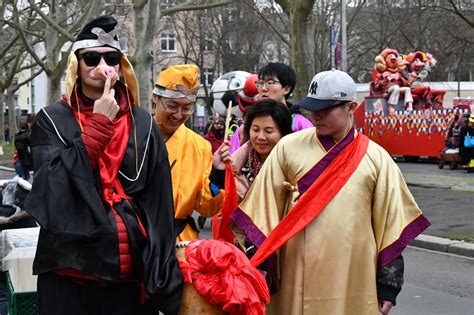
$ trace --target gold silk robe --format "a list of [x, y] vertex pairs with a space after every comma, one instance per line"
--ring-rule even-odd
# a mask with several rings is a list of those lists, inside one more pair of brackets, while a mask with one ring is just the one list
[[[217, 196], [213, 197], [211, 192], [209, 176], [212, 168], [212, 157], [211, 146], [209, 142], [182, 124], [168, 140], [166, 143], [171, 168], [171, 172], [175, 218], [182, 219], [192, 215], [193, 211], [195, 210], [205, 217], [210, 217], [218, 213], [221, 207], [223, 201], [224, 195], [221, 191]], [[187, 224], [182, 233], [178, 236], [177, 241], [184, 241], [197, 239], [199, 235]]]
[[[304, 314], [308, 315], [379, 314], [376, 286], [377, 265], [385, 265], [398, 256], [408, 243], [429, 225], [408, 189], [399, 169], [385, 150], [370, 140], [366, 154], [349, 179], [318, 217], [285, 244], [278, 252], [275, 276], [279, 290], [272, 297], [267, 314]], [[264, 239], [286, 214], [290, 212], [298, 195], [297, 182], [328, 153], [316, 136], [315, 127], [285, 136], [271, 152], [245, 198], [236, 211], [251, 221]], [[247, 228], [237, 224], [236, 236]], [[284, 180], [292, 185], [283, 184]]]

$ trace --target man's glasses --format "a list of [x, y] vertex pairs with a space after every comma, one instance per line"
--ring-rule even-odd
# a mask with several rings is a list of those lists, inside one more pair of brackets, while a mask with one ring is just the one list
[[160, 102], [161, 104], [165, 112], [166, 112], [170, 114], [176, 114], [180, 112], [181, 112], [181, 114], [185, 116], [190, 115], [194, 112], [194, 105], [192, 104], [182, 107], [175, 105], [170, 105], [166, 106], [161, 100]]
[[108, 66], [115, 66], [120, 64], [121, 59], [122, 55], [120, 52], [116, 51], [111, 51], [100, 53], [102, 52], [92, 51], [88, 51], [77, 55], [79, 56], [78, 57], [83, 59], [85, 63], [88, 67], [96, 67], [100, 62], [101, 58], [103, 58]]
[[269, 88], [271, 88], [276, 84], [281, 82], [277, 80], [269, 79], [271, 80], [259, 80], [255, 82], [257, 88], [261, 88], [265, 85]]

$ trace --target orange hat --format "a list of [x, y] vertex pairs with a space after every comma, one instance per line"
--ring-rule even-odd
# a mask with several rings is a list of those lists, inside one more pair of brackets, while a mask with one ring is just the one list
[[192, 101], [195, 101], [197, 93], [199, 89], [199, 66], [188, 64], [190, 65], [178, 65], [172, 66], [160, 72], [156, 81], [153, 93], [168, 98], [186, 98]]

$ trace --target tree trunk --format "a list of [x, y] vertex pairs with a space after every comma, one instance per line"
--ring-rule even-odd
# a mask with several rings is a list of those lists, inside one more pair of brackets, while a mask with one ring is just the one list
[[[292, 59], [291, 62], [295, 70], [298, 81], [294, 93], [294, 99], [298, 100], [306, 96], [309, 84], [314, 74], [314, 50], [313, 32], [311, 20], [312, 4], [308, 10], [308, 4], [306, 3], [297, 7], [295, 3], [291, 9], [290, 14], [291, 54]], [[305, 1], [309, 3], [314, 1]]]
[[150, 54], [145, 52], [146, 47], [144, 47], [141, 54], [137, 54], [135, 59], [136, 61], [133, 66], [138, 82], [140, 97], [139, 102], [140, 100], [140, 107], [147, 110], [151, 108], [150, 102], [151, 92], [153, 88], [152, 76], [153, 68], [153, 60]]
[[151, 0], [147, 3], [140, 1], [133, 1], [133, 14], [134, 22], [133, 27], [135, 44], [134, 47], [134, 52], [131, 60], [139, 85], [140, 106], [147, 110], [151, 110], [150, 99], [154, 82], [152, 82], [153, 74], [153, 60], [152, 53], [155, 48], [156, 29], [157, 23], [160, 17], [159, 10], [159, 2], [156, 0]]
[[314, 56], [315, 46], [313, 38], [314, 34], [312, 24], [311, 17], [315, 0], [275, 0], [282, 8], [285, 13], [289, 15], [290, 25], [290, 57], [291, 63], [295, 70], [297, 79], [297, 83], [294, 93], [294, 99], [298, 100], [307, 95], [307, 91], [310, 81], [314, 74], [315, 69], [314, 64]]
[[8, 117], [9, 123], [10, 135], [13, 139], [17, 131], [17, 121], [15, 105], [14, 98], [14, 90], [9, 88], [7, 90], [7, 95], [8, 99], [7, 103], [8, 111]]
[[150, 54], [145, 52], [145, 49], [142, 54], [137, 54], [136, 59], [136, 65], [135, 63], [134, 68], [139, 84], [139, 88], [140, 106], [146, 110], [150, 110], [151, 106], [150, 102], [152, 90], [154, 85], [152, 81], [153, 73], [152, 75], [153, 67], [153, 60]]
[[47, 105], [51, 105], [56, 103], [60, 100], [61, 96], [61, 76], [56, 76], [50, 75], [48, 78], [48, 82], [47, 86], [48, 88], [47, 101]]
[[1, 134], [0, 141], [0, 145], [2, 145], [4, 141], [4, 126], [5, 122], [4, 117], [4, 106], [3, 97], [5, 89], [4, 90], [3, 86], [0, 86], [0, 95], [2, 96], [2, 100], [0, 102], [0, 113], [2, 113], [0, 116], [0, 136]]

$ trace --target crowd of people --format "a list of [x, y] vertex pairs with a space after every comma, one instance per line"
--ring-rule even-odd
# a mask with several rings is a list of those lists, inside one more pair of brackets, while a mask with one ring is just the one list
[[265, 275], [272, 295], [267, 314], [389, 314], [403, 283], [403, 248], [429, 225], [408, 189], [398, 168], [385, 150], [354, 129], [352, 119], [356, 106], [356, 84], [347, 73], [337, 70], [318, 72], [310, 84], [307, 97], [293, 104], [288, 101], [297, 83], [295, 71], [283, 63], [269, 63], [247, 79], [244, 89], [237, 95], [245, 120], [228, 140], [225, 117], [215, 116], [204, 138], [184, 125], [193, 113], [199, 86], [199, 68], [195, 65], [173, 65], [159, 72], [151, 95], [153, 115], [139, 107], [138, 82], [117, 37], [117, 21], [112, 16], [100, 16], [84, 26], [73, 43], [66, 74], [66, 95], [38, 113], [32, 128], [30, 141], [34, 170], [33, 185], [24, 206], [41, 227], [33, 269], [38, 278], [38, 306], [40, 314], [157, 314], [158, 309], [166, 314], [178, 314], [182, 300], [183, 278], [175, 252], [176, 242], [197, 240], [200, 233], [191, 215], [196, 211], [205, 218], [218, 215], [224, 202], [226, 163], [230, 163], [237, 186], [239, 206], [229, 215], [236, 245]]

